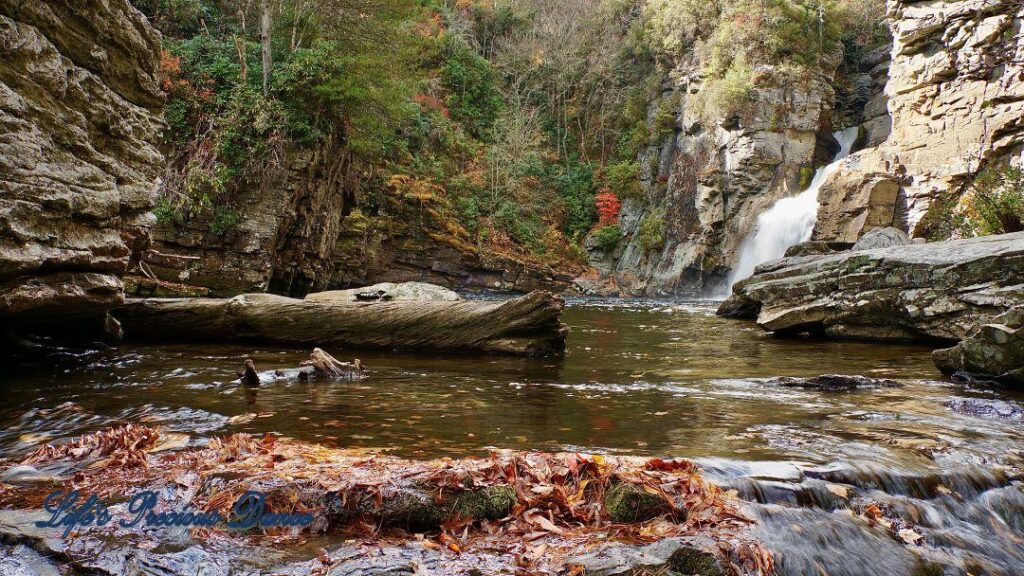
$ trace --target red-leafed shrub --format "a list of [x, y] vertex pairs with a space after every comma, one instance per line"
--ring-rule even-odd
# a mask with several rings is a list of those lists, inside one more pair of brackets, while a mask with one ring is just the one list
[[448, 109], [441, 100], [428, 94], [418, 93], [414, 96], [413, 100], [422, 107], [432, 109], [444, 116], [446, 118], [450, 118], [450, 113]]
[[596, 197], [596, 205], [599, 216], [599, 224], [604, 225], [614, 224], [618, 222], [618, 215], [621, 208], [621, 202], [616, 194], [607, 189], [603, 189]]

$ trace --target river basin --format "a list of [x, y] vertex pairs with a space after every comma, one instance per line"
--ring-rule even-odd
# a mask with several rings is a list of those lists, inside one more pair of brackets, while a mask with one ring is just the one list
[[[952, 544], [941, 537], [951, 527], [939, 519], [924, 527], [941, 557], [974, 554], [982, 566], [1024, 568], [1020, 539], [1024, 524], [1024, 502], [1017, 479], [1024, 446], [1024, 393], [992, 385], [955, 383], [942, 377], [931, 362], [929, 346], [777, 338], [748, 323], [715, 317], [715, 302], [572, 301], [563, 315], [571, 329], [565, 358], [526, 358], [328, 349], [342, 361], [359, 357], [370, 370], [367, 380], [351, 382], [274, 381], [252, 390], [240, 386], [235, 373], [250, 356], [260, 371], [297, 367], [310, 351], [245, 345], [130, 345], [62, 351], [43, 367], [19, 370], [5, 376], [0, 455], [14, 459], [43, 443], [87, 432], [129, 419], [189, 434], [194, 445], [212, 436], [240, 432], [278, 434], [323, 444], [415, 458], [480, 455], [496, 448], [696, 458], [711, 477], [750, 502], [752, 513], [763, 520], [764, 539], [781, 553], [780, 572], [798, 574], [820, 561], [815, 550], [783, 528], [793, 523], [819, 524], [818, 533], [865, 542], [831, 554], [835, 561], [853, 562], [881, 546], [893, 545], [892, 564], [880, 563], [877, 574], [898, 573], [918, 560], [900, 544], [835, 514], [856, 508], [856, 499], [835, 499], [832, 485], [846, 486], [861, 499], [888, 501], [956, 520], [959, 537]], [[776, 385], [772, 377], [806, 377], [835, 373], [894, 379], [903, 385], [837, 392]], [[945, 503], [935, 490], [940, 484], [961, 496], [956, 503]], [[998, 492], [1000, 500], [986, 514], [977, 502]]]

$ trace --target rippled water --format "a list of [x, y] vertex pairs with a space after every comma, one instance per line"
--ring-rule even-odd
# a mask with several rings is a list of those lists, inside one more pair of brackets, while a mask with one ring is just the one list
[[[764, 538], [781, 553], [783, 573], [800, 574], [824, 565], [830, 574], [900, 574], [921, 556], [879, 529], [850, 517], [857, 500], [890, 501], [898, 514], [911, 516], [942, 559], [967, 554], [975, 558], [974, 573], [1024, 574], [1024, 500], [1017, 477], [1024, 447], [1023, 394], [996, 387], [957, 384], [940, 378], [927, 347], [776, 339], [751, 324], [715, 318], [712, 304], [594, 303], [570, 305], [563, 318], [573, 328], [564, 359], [533, 359], [327, 350], [341, 359], [361, 358], [371, 371], [366, 381], [327, 383], [272, 382], [252, 391], [242, 388], [234, 378], [245, 357], [252, 357], [260, 370], [296, 367], [310, 351], [219, 345], [131, 346], [59, 355], [49, 366], [5, 376], [0, 455], [15, 456], [46, 440], [96, 429], [119, 419], [141, 420], [194, 434], [196, 443], [213, 434], [267, 431], [337, 446], [379, 449], [410, 457], [477, 454], [491, 447], [583, 451], [698, 458], [716, 480], [738, 490], [768, 527]], [[767, 379], [778, 376], [814, 376], [826, 372], [898, 379], [906, 386], [833, 393], [777, 386]], [[820, 538], [844, 538], [843, 554], [829, 554], [792, 531], [793, 525], [805, 525]], [[828, 562], [871, 557], [873, 549], [901, 550], [859, 572], [840, 570]], [[849, 487], [850, 498], [836, 498], [829, 484]], [[996, 409], [984, 415], [970, 415], [974, 403]]]

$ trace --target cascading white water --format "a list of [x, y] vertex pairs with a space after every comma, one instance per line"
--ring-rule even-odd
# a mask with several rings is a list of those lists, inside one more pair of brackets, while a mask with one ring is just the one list
[[765, 212], [758, 216], [756, 227], [744, 240], [740, 247], [739, 258], [730, 275], [728, 284], [729, 288], [736, 282], [750, 276], [758, 264], [777, 259], [782, 258], [789, 247], [810, 239], [817, 218], [819, 188], [838, 168], [841, 161], [849, 155], [858, 134], [858, 129], [854, 127], [833, 134], [840, 144], [840, 149], [832, 163], [817, 170], [812, 181], [806, 190], [796, 196], [781, 199]]

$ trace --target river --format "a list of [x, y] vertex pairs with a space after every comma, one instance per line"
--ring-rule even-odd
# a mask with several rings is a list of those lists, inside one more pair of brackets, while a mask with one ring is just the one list
[[[251, 391], [240, 386], [234, 373], [249, 356], [260, 370], [296, 367], [310, 351], [229, 345], [130, 346], [61, 352], [45, 367], [6, 375], [1, 413], [0, 456], [22, 455], [41, 443], [94, 430], [120, 420], [141, 421], [192, 434], [194, 445], [229, 432], [273, 432], [319, 443], [418, 458], [480, 454], [494, 448], [528, 449], [695, 458], [720, 484], [736, 489], [762, 523], [759, 534], [777, 554], [781, 574], [902, 574], [920, 569], [920, 557], [951, 563], [973, 573], [1024, 574], [1024, 493], [1016, 477], [1024, 457], [1024, 393], [978, 384], [961, 384], [942, 378], [930, 361], [930, 347], [778, 339], [747, 323], [716, 318], [712, 302], [570, 302], [563, 319], [572, 329], [564, 359], [540, 359], [327, 350], [344, 361], [358, 356], [370, 369], [368, 380], [325, 384], [278, 381]], [[769, 380], [779, 376], [806, 377], [830, 373], [897, 379], [904, 387], [835, 392], [780, 386]], [[906, 545], [849, 512], [867, 501], [881, 503], [890, 517], [906, 518], [921, 541]]]

